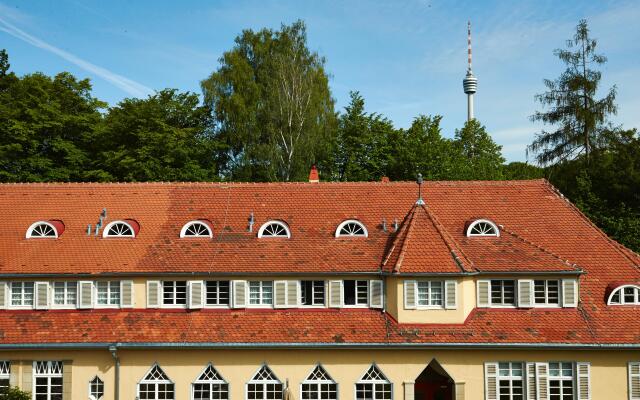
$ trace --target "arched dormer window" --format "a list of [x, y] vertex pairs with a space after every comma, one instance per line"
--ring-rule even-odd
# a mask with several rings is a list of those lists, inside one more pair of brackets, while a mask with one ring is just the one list
[[608, 299], [608, 305], [640, 305], [640, 286], [636, 285], [623, 285], [614, 289], [611, 293]]
[[368, 237], [368, 232], [365, 226], [360, 221], [354, 220], [345, 220], [338, 226], [335, 233], [335, 237]]
[[291, 234], [288, 226], [284, 222], [275, 220], [272, 220], [267, 222], [261, 226], [258, 232], [258, 238], [290, 238]]
[[133, 221], [129, 220], [116, 220], [106, 225], [103, 231], [103, 238], [134, 238], [137, 233], [139, 228]]
[[62, 233], [64, 229], [64, 225], [59, 221], [38, 221], [29, 226], [26, 233], [26, 238], [58, 238]]
[[469, 224], [466, 230], [466, 237], [488, 236], [499, 237], [500, 235], [498, 227], [495, 223], [489, 220], [485, 219], [479, 219], [474, 221]]
[[180, 238], [199, 238], [206, 237], [211, 238], [213, 237], [211, 228], [207, 222], [199, 220], [195, 220], [187, 223], [182, 227], [180, 234]]

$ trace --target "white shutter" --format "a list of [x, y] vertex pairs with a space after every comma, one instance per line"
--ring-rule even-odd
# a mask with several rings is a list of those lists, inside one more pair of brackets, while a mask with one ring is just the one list
[[563, 307], [577, 307], [578, 301], [578, 285], [576, 279], [562, 279], [562, 289]]
[[536, 393], [536, 382], [535, 367], [535, 363], [531, 362], [525, 363], [526, 395], [525, 399], [530, 400], [537, 400]]
[[640, 362], [629, 362], [628, 367], [629, 396], [629, 400], [640, 400]]
[[416, 309], [417, 283], [415, 280], [404, 280], [404, 309]]
[[498, 400], [497, 374], [498, 376], [498, 363], [492, 362], [485, 363], [485, 400]]
[[35, 282], [35, 300], [34, 304], [36, 309], [49, 309], [49, 282]]
[[577, 389], [577, 400], [591, 400], [590, 381], [590, 363], [586, 362], [577, 362], [576, 365]]
[[457, 281], [453, 280], [447, 280], [444, 282], [445, 290], [445, 309], [457, 309]]
[[372, 280], [368, 283], [370, 284], [369, 297], [369, 304], [371, 308], [383, 308], [383, 280]]
[[533, 307], [534, 301], [534, 297], [533, 299], [534, 293], [534, 284], [533, 280], [518, 280], [518, 307], [525, 308], [529, 308]]
[[300, 296], [300, 288], [299, 281], [295, 280], [287, 281], [287, 290], [286, 294], [287, 298], [287, 306], [293, 308], [298, 307]]
[[132, 308], [134, 305], [133, 285], [133, 281], [129, 280], [124, 280], [120, 282], [121, 290], [121, 301], [120, 308]]
[[287, 306], [287, 281], [281, 280], [274, 282], [274, 308], [283, 308]]
[[329, 307], [342, 307], [343, 299], [343, 292], [342, 288], [343, 282], [339, 280], [335, 280], [333, 281], [329, 281]]
[[156, 308], [160, 307], [161, 289], [162, 285], [160, 281], [152, 281], [147, 281], [147, 308]]
[[233, 280], [233, 308], [246, 308], [247, 286], [247, 281], [243, 280]]
[[549, 400], [548, 383], [548, 363], [535, 363], [536, 371], [536, 388], [537, 400]]
[[189, 305], [189, 309], [201, 309], [204, 305], [204, 281], [188, 281]]
[[477, 307], [490, 307], [490, 290], [491, 280], [479, 280], [477, 283]]
[[93, 282], [89, 281], [80, 281], [78, 284], [78, 308], [85, 309], [93, 307]]
[[0, 282], [0, 309], [3, 309], [7, 307], [8, 293], [7, 295], [8, 289], [8, 287], [7, 282]]

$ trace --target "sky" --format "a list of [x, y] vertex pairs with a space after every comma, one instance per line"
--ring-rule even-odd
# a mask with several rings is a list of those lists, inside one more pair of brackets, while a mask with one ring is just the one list
[[8, 51], [12, 70], [20, 75], [38, 71], [52, 76], [64, 70], [92, 81], [95, 96], [113, 105], [127, 97], [143, 97], [165, 87], [200, 93], [200, 81], [218, 68], [220, 55], [233, 47], [234, 39], [243, 29], [277, 28], [301, 18], [307, 25], [309, 47], [326, 58], [326, 69], [331, 74], [330, 85], [338, 111], [347, 106], [350, 91], [359, 91], [365, 99], [367, 111], [379, 113], [393, 121], [395, 126], [407, 128], [418, 114], [442, 115], [443, 136], [450, 137], [465, 123], [466, 98], [461, 85], [467, 68], [467, 21], [471, 19], [473, 35], [473, 69], [479, 83], [475, 100], [475, 117], [486, 126], [508, 161], [527, 161], [526, 147], [543, 126], [530, 122], [529, 115], [542, 108], [534, 102], [534, 94], [544, 91], [543, 78], [554, 79], [565, 69], [552, 52], [571, 38], [580, 19], [587, 19], [600, 51], [609, 58], [603, 68], [602, 93], [613, 85], [617, 86], [618, 114], [611, 119], [627, 128], [640, 127], [640, 24], [640, 1], [524, 0], [520, 1], [370, 0], [262, 0], [156, 1], [0, 0], [0, 47]]

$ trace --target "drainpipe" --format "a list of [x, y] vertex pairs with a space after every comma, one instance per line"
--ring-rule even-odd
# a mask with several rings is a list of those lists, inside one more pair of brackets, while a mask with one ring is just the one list
[[117, 353], [117, 347], [114, 345], [112, 345], [108, 347], [115, 362], [114, 395], [114, 400], [119, 400], [119, 392], [120, 370], [120, 360]]

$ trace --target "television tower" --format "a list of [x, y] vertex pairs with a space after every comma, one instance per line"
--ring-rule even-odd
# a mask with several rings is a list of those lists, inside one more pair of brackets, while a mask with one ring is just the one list
[[474, 101], [473, 97], [477, 90], [477, 78], [473, 75], [472, 68], [472, 58], [471, 35], [471, 24], [469, 20], [468, 25], [468, 69], [465, 77], [463, 80], [463, 85], [464, 93], [467, 94], [467, 121], [474, 119]]

